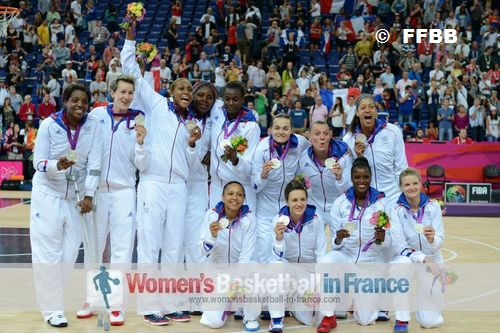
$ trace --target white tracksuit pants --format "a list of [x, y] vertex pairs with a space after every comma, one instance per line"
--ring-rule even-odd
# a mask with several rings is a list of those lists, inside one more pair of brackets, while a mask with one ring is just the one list
[[34, 282], [39, 306], [46, 322], [55, 312], [64, 310], [63, 290], [68, 271], [77, 258], [79, 247], [83, 238], [81, 217], [75, 199], [66, 199], [54, 197], [34, 189], [32, 195], [30, 213], [30, 238], [32, 253], [32, 261], [34, 265]]
[[[185, 183], [169, 184], [144, 178], [140, 181], [138, 189], [137, 212], [138, 264], [147, 264], [149, 270], [158, 261], [160, 248], [161, 252], [161, 262], [175, 264], [183, 262], [184, 258], [183, 248], [184, 244], [184, 226], [186, 219], [187, 187]], [[160, 298], [157, 294], [152, 297], [138, 297], [138, 312], [143, 315], [158, 312], [164, 312], [169, 313], [177, 311], [174, 305], [164, 297], [160, 306]]]
[[[226, 304], [220, 304], [221, 310], [211, 311], [204, 311], [201, 317], [200, 322], [201, 324], [209, 327], [215, 329], [220, 328], [224, 325], [225, 321], [223, 317], [225, 310]], [[244, 317], [243, 322], [252, 321], [258, 320], [260, 313], [260, 307], [257, 309], [254, 304], [244, 305]]]
[[[418, 280], [418, 286], [416, 291], [416, 295], [429, 295], [429, 294], [432, 287], [432, 307], [443, 303], [442, 294], [440, 289], [441, 285], [439, 282], [433, 287], [431, 281], [434, 280], [430, 276], [431, 273], [425, 271], [425, 265], [421, 264], [422, 265], [413, 265], [412, 268], [413, 278]], [[421, 326], [425, 328], [433, 328], [441, 326], [444, 321], [441, 311], [416, 311], [416, 319]], [[402, 321], [410, 321], [410, 311], [395, 311], [395, 319]], [[403, 256], [398, 256], [390, 263], [397, 264], [412, 264], [412, 260], [407, 257]], [[400, 308], [408, 308], [408, 299], [401, 298], [395, 301], [395, 307], [398, 308], [398, 304], [401, 304]], [[395, 265], [393, 269], [397, 269], [397, 265]]]
[[199, 181], [195, 182], [187, 182], [187, 189], [188, 193], [186, 215], [184, 226], [185, 227], [184, 231], [185, 235], [184, 240], [184, 254], [186, 263], [201, 263], [206, 261], [206, 258], [202, 255], [198, 246], [198, 242], [200, 237], [200, 233], [204, 217], [208, 208], [208, 185], [207, 181]]
[[273, 250], [274, 228], [272, 221], [278, 212], [274, 206], [274, 209], [270, 207], [272, 205], [267, 205], [263, 202], [259, 202], [257, 205], [256, 216], [256, 222], [257, 232], [255, 249], [252, 258], [252, 260], [258, 263], [268, 263], [275, 260], [275, 256]]
[[[337, 251], [331, 251], [324, 256], [318, 259], [318, 263], [336, 263], [341, 264], [354, 263], [355, 259], [348, 255], [343, 252]], [[358, 324], [363, 325], [369, 325], [374, 324], [378, 316], [378, 310], [368, 311], [370, 310], [364, 310], [362, 311], [354, 311], [353, 315]], [[321, 317], [328, 316], [334, 316], [335, 306], [331, 307], [333, 308], [326, 311], [321, 311]], [[354, 305], [358, 304], [362, 304], [364, 302], [363, 298], [358, 295], [354, 295]]]
[[[131, 263], [133, 250], [136, 227], [136, 223], [135, 219], [136, 213], [136, 196], [135, 189], [126, 189], [110, 192], [98, 192], [96, 199], [96, 210], [95, 212], [96, 232], [92, 231], [91, 240], [95, 245], [95, 239], [97, 236], [98, 260], [102, 262], [108, 234], [110, 235], [110, 250], [111, 254], [110, 263], [127, 264]], [[89, 256], [85, 255], [85, 263], [89, 263]], [[91, 214], [88, 218], [92, 219]], [[84, 252], [87, 253], [87, 248]]]

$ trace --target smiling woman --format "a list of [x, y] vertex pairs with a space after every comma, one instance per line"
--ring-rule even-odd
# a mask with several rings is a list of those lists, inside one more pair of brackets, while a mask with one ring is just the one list
[[367, 94], [364, 94], [358, 97], [356, 104], [356, 112], [352, 122], [348, 133], [344, 136], [343, 141], [346, 142], [353, 153], [354, 157], [363, 156], [367, 158], [373, 174], [371, 185], [379, 191], [384, 192], [390, 203], [395, 203], [398, 197], [398, 178], [400, 173], [408, 166], [405, 153], [405, 148], [401, 130], [398, 126], [387, 123], [383, 120], [377, 118], [376, 106], [372, 96]]

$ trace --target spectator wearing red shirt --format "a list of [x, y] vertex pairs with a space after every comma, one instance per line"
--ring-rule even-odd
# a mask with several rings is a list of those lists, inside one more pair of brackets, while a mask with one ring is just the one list
[[231, 25], [228, 29], [228, 39], [226, 45], [230, 46], [232, 52], [234, 53], [235, 49], [236, 51], [237, 43], [237, 22], [235, 21], [233, 21]]
[[474, 142], [468, 137], [467, 136], [467, 130], [465, 129], [460, 129], [460, 130], [457, 137], [453, 138], [452, 143], [455, 144], [471, 144]]
[[51, 103], [50, 98], [50, 94], [46, 93], [44, 93], [43, 102], [38, 105], [37, 112], [37, 117], [41, 120], [48, 118], [51, 114], [55, 112], [56, 110], [55, 104]]
[[29, 120], [33, 120], [35, 113], [35, 106], [31, 101], [31, 96], [27, 94], [24, 98], [24, 102], [21, 106], [19, 110], [19, 116], [21, 127], [24, 128], [24, 126], [25, 122]]
[[320, 21], [317, 17], [313, 22], [310, 27], [310, 51], [313, 52], [319, 49], [322, 31], [322, 27], [321, 26]]

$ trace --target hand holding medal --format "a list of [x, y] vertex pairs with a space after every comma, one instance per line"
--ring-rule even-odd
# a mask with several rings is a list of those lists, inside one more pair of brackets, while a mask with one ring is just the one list
[[285, 215], [280, 215], [282, 216], [279, 216], [276, 224], [274, 229], [276, 237], [276, 240], [280, 241], [283, 240], [283, 235], [287, 227], [290, 222], [290, 218], [289, 217]]
[[359, 156], [363, 156], [364, 153], [366, 148], [367, 138], [363, 133], [360, 133], [356, 135], [355, 140], [355, 145], [354, 149], [357, 155]]

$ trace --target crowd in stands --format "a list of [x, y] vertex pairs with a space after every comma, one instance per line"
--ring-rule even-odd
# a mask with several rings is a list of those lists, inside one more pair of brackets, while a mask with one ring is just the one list
[[[317, 120], [326, 120], [336, 136], [342, 136], [354, 116], [354, 104], [357, 93], [372, 93], [376, 98], [379, 116], [400, 125], [407, 141], [426, 142], [435, 140], [462, 143], [485, 141], [498, 141], [499, 133], [500, 42], [498, 4], [490, 0], [461, 1], [457, 0], [355, 0], [354, 13], [347, 13], [343, 7], [338, 14], [325, 13], [320, 0], [219, 0], [206, 2], [206, 13], [189, 23], [194, 27], [184, 41], [178, 38], [183, 6], [190, 1], [171, 1], [171, 13], [165, 17], [162, 37], [167, 44], [145, 70], [159, 69], [162, 95], [168, 96], [169, 83], [180, 77], [188, 78], [193, 84], [198, 80], [211, 80], [220, 93], [229, 80], [242, 80], [248, 90], [245, 99], [247, 106], [256, 112], [264, 135], [272, 117], [286, 112], [291, 116], [295, 132], [307, 135], [308, 124]], [[121, 73], [120, 50], [124, 37], [119, 26], [122, 18], [117, 14], [129, 1], [111, 1], [102, 17], [96, 14], [94, 0], [48, 0], [16, 1], [0, 1], [0, 3], [19, 8], [21, 13], [10, 24], [0, 43], [0, 84], [1, 154], [10, 159], [29, 159], [36, 139], [36, 130], [42, 120], [61, 107], [60, 98], [63, 89], [71, 82], [80, 81], [88, 85], [93, 95], [92, 106], [107, 105], [110, 84]], [[432, 44], [425, 38], [417, 45], [413, 40], [404, 45], [401, 31], [405, 28], [452, 28], [458, 31], [458, 42], [454, 44]], [[391, 32], [388, 44], [378, 43], [373, 35], [382, 28]], [[361, 31], [352, 31], [348, 21], [362, 16], [365, 23]], [[338, 88], [359, 88], [345, 99], [335, 96]]]

